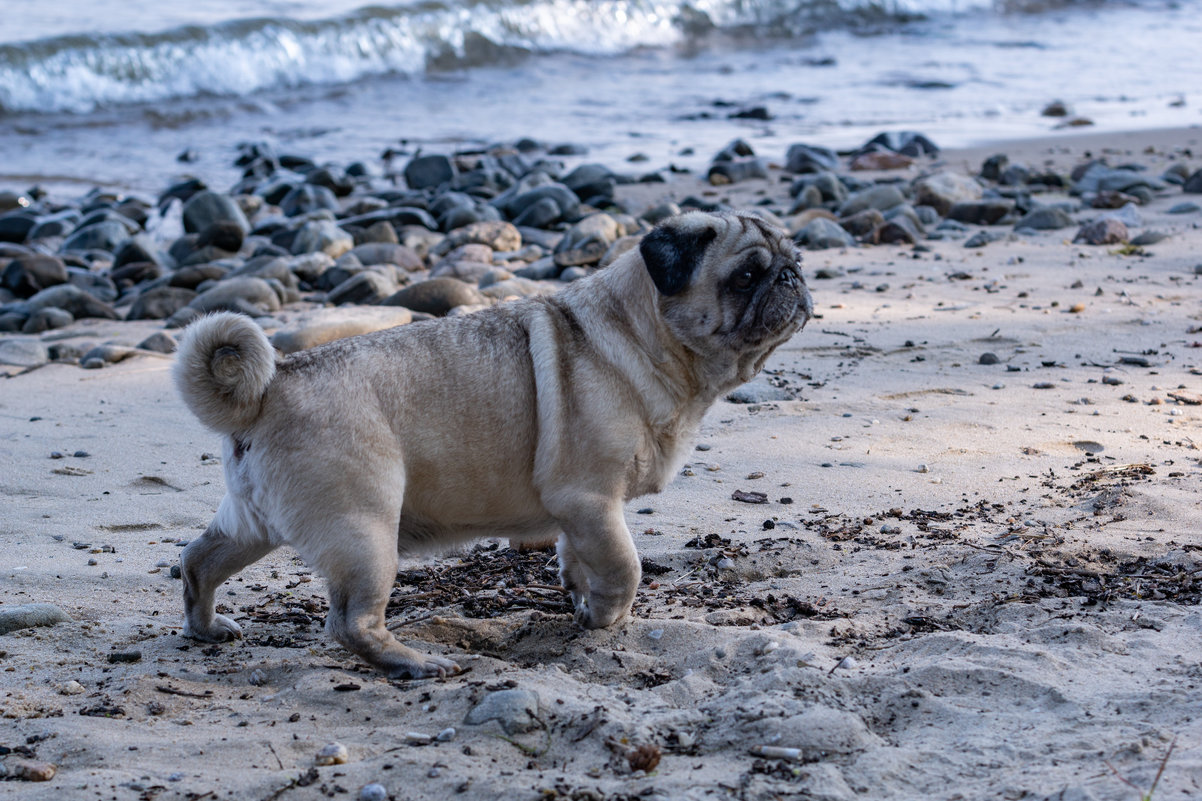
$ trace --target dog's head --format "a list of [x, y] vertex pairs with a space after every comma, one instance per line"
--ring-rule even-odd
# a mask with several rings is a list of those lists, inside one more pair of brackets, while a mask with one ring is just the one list
[[747, 212], [717, 213], [690, 212], [668, 219], [644, 237], [639, 252], [659, 293], [659, 306], [663, 318], [679, 342], [703, 357], [738, 360], [740, 380], [746, 381], [757, 371], [771, 352], [802, 327], [812, 314], [812, 301], [801, 274], [799, 253], [787, 233], [756, 214]]

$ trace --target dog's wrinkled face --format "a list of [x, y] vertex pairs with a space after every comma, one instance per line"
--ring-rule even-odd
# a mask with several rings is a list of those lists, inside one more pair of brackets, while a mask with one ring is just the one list
[[646, 236], [640, 245], [641, 255], [660, 294], [660, 311], [679, 342], [701, 355], [745, 355], [769, 352], [799, 330], [812, 315], [812, 302], [800, 271], [800, 256], [786, 233], [762, 218], [748, 213], [703, 214], [690, 212], [668, 220]]

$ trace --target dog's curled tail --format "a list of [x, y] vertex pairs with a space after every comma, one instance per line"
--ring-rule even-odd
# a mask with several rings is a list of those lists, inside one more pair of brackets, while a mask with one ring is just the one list
[[253, 424], [259, 415], [263, 396], [276, 371], [275, 351], [261, 328], [245, 315], [223, 312], [206, 316], [188, 326], [183, 335], [174, 369], [175, 383], [186, 405], [204, 425], [220, 433], [231, 434], [245, 430]]

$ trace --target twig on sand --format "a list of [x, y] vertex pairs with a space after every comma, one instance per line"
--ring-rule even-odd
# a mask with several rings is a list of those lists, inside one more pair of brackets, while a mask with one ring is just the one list
[[1118, 779], [1140, 793], [1140, 801], [1151, 801], [1154, 793], [1162, 777], [1168, 762], [1175, 748], [1177, 738], [1174, 737], [1160, 763], [1159, 767], [1151, 785], [1145, 794], [1138, 786], [1121, 774], [1108, 760], [1103, 760], [1105, 764]]

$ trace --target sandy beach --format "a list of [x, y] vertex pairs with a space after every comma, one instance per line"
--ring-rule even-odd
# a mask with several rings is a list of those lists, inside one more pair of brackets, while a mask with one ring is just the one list
[[[606, 631], [575, 628], [551, 551], [513, 552], [502, 539], [438, 557], [403, 559], [388, 623], [404, 642], [453, 657], [467, 670], [451, 678], [389, 682], [324, 634], [324, 582], [287, 550], [276, 551], [223, 586], [218, 607], [241, 622], [246, 639], [213, 647], [182, 638], [178, 548], [204, 531], [224, 493], [219, 441], [186, 411], [170, 382], [171, 355], [142, 352], [95, 370], [70, 362], [0, 366], [0, 494], [0, 608], [52, 603], [71, 619], [0, 635], [0, 797], [27, 799], [315, 799], [321, 797], [417, 799], [1034, 799], [1124, 801], [1156, 785], [1155, 799], [1202, 798], [1202, 542], [1197, 534], [1202, 481], [1202, 212], [1168, 213], [1194, 196], [1171, 184], [1135, 206], [1130, 234], [1165, 234], [1149, 245], [1073, 243], [1078, 227], [1101, 210], [1075, 207], [1072, 227], [1044, 231], [973, 225], [965, 236], [807, 251], [803, 262], [818, 317], [775, 354], [749, 391], [712, 408], [686, 467], [664, 493], [631, 502], [626, 516], [645, 569], [632, 616]], [[1175, 164], [1202, 167], [1202, 129], [1131, 133], [1063, 134], [922, 158], [906, 169], [854, 175], [910, 182], [926, 172], [976, 174], [993, 153], [1062, 176], [1095, 157], [1159, 176]], [[769, 177], [714, 186], [695, 175], [618, 186], [614, 197], [632, 213], [692, 196], [737, 207], [791, 204], [779, 153], [766, 153]], [[162, 320], [83, 319], [46, 333], [0, 335], [52, 345], [138, 344], [165, 327]], [[314, 305], [302, 301], [271, 312], [271, 325], [284, 325]], [[331, 742], [345, 746], [346, 761], [319, 767], [318, 753]], [[965, 247], [967, 235], [985, 229], [999, 235], [980, 247]], [[1071, 200], [1052, 186], [1039, 203]]]

